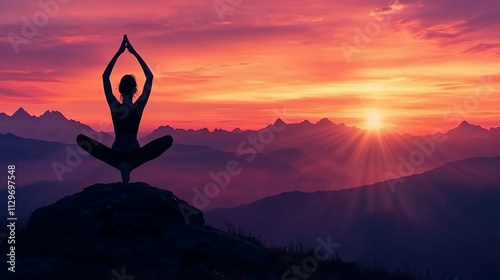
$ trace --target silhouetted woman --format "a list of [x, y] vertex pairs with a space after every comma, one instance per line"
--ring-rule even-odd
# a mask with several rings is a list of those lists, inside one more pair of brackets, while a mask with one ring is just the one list
[[[80, 147], [96, 158], [120, 170], [123, 183], [128, 183], [130, 180], [130, 175], [131, 171], [146, 162], [158, 157], [172, 145], [173, 141], [172, 136], [166, 136], [156, 139], [141, 148], [137, 140], [137, 135], [141, 118], [152, 88], [153, 75], [150, 69], [132, 46], [125, 35], [118, 51], [111, 60], [104, 72], [102, 77], [106, 99], [110, 108], [115, 134], [115, 140], [111, 149], [108, 147], [86, 136], [81, 134], [77, 136], [77, 142]], [[119, 86], [122, 102], [120, 103], [113, 94], [109, 77], [114, 66], [118, 58], [126, 49], [137, 58], [145, 74], [146, 78], [142, 93], [134, 103], [132, 98], [137, 91], [137, 85], [134, 75], [126, 75], [122, 77]]]

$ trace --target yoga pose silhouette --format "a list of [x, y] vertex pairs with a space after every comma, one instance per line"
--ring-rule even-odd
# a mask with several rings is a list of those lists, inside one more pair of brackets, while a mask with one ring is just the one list
[[[77, 136], [76, 141], [80, 147], [96, 158], [120, 170], [123, 183], [128, 183], [130, 180], [130, 175], [131, 171], [146, 162], [158, 157], [172, 145], [174, 139], [168, 135], [152, 141], [143, 147], [140, 146], [137, 140], [137, 135], [143, 112], [149, 98], [151, 90], [153, 78], [153, 74], [147, 65], [130, 43], [126, 35], [124, 35], [121, 45], [117, 53], [113, 57], [102, 75], [105, 95], [108, 104], [110, 108], [115, 134], [115, 140], [111, 148], [108, 147], [91, 138], [81, 134]], [[121, 80], [119, 86], [122, 102], [120, 103], [113, 94], [109, 77], [118, 58], [126, 49], [135, 56], [140, 64], [145, 74], [146, 78], [142, 93], [136, 101], [132, 102], [134, 96], [137, 91], [137, 85], [134, 75], [124, 75]]]

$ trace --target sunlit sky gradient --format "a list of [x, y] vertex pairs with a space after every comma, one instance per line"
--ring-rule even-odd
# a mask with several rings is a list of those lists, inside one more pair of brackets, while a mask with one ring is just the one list
[[[67, 0], [38, 29], [35, 36], [20, 44], [16, 53], [7, 35], [13, 33], [22, 38], [23, 16], [33, 23], [33, 16], [44, 12], [35, 0], [2, 1], [0, 21], [2, 62], [0, 66], [0, 111], [11, 115], [20, 105], [32, 114], [39, 115], [48, 110], [60, 110], [66, 117], [81, 121], [99, 129], [99, 123], [110, 118], [102, 89], [101, 73], [118, 48], [124, 33], [156, 74], [153, 90], [140, 130], [147, 131], [162, 125], [184, 128], [259, 128], [280, 117], [289, 122], [299, 122], [305, 119], [315, 122], [325, 117], [335, 122], [365, 128], [367, 112], [379, 111], [383, 126], [397, 132], [417, 134], [431, 133], [435, 128], [450, 129], [464, 119], [487, 128], [500, 126], [500, 75], [500, 3], [496, 0], [400, 0], [394, 3], [386, 0], [297, 0], [285, 1], [243, 0], [220, 20], [212, 0], [132, 1]], [[127, 51], [120, 58], [111, 76], [116, 94], [119, 78], [126, 73], [135, 73], [141, 86], [145, 79], [139, 65]], [[487, 88], [481, 85], [480, 76], [489, 76]], [[350, 47], [358, 49], [346, 59]]]

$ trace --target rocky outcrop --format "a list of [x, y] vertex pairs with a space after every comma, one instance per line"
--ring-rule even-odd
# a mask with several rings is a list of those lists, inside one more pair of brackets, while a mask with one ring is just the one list
[[[137, 280], [144, 279], [186, 279], [188, 275], [230, 268], [234, 270], [249, 271], [263, 269], [269, 264], [269, 256], [266, 249], [258, 244], [218, 230], [206, 225], [201, 211], [178, 199], [172, 192], [156, 188], [143, 183], [135, 183], [127, 184], [115, 183], [113, 184], [97, 184], [86, 188], [81, 192], [63, 198], [51, 205], [40, 208], [33, 212], [28, 222], [26, 232], [21, 236], [30, 247], [21, 249], [19, 265], [25, 267], [16, 272], [19, 279], [65, 279], [53, 277], [70, 277], [66, 279], [133, 279]], [[122, 272], [131, 277], [123, 276]]]

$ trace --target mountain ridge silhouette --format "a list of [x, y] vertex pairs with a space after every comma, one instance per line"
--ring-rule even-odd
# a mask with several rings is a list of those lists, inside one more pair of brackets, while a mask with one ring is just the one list
[[[497, 237], [500, 232], [500, 227], [496, 221], [500, 211], [500, 157], [477, 157], [451, 162], [426, 172], [406, 177], [391, 190], [387, 181], [345, 190], [305, 192], [289, 192], [268, 197], [240, 206], [215, 209], [204, 214], [207, 222], [217, 227], [222, 225], [221, 221], [238, 222], [241, 228], [259, 235], [267, 242], [279, 244], [284, 239], [311, 245], [317, 236], [328, 234], [337, 242], [343, 244], [338, 254], [345, 260], [357, 260], [369, 265], [375, 258], [379, 264], [389, 268], [405, 266], [413, 267], [422, 273], [429, 269], [432, 275], [460, 275], [460, 279], [493, 279], [500, 271], [499, 266], [489, 265], [500, 261], [500, 256], [496, 253], [500, 248], [500, 242]], [[270, 226], [279, 222], [279, 227]]]

